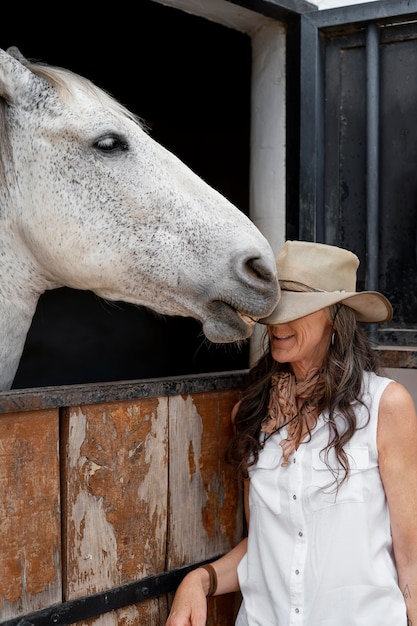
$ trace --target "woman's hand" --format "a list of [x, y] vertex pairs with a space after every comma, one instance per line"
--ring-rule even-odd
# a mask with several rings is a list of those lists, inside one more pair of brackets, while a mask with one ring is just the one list
[[201, 568], [197, 568], [185, 576], [177, 589], [170, 613], [166, 622], [166, 626], [205, 626], [207, 619], [207, 602], [206, 595], [209, 585], [209, 576], [207, 571]]
[[[202, 567], [198, 567], [186, 575], [178, 587], [173, 602], [170, 613], [166, 622], [166, 626], [206, 626], [207, 618], [207, 595], [210, 589], [210, 576], [207, 570]], [[217, 587], [214, 595], [220, 595], [234, 592], [239, 590], [239, 584], [237, 572], [237, 568], [247, 549], [247, 538], [244, 538], [238, 545], [219, 559], [210, 563], [215, 569], [217, 581]]]

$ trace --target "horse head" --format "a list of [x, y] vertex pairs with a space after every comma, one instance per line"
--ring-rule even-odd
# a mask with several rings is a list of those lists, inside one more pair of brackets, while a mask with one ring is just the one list
[[274, 255], [266, 239], [246, 216], [149, 135], [144, 124], [111, 96], [88, 80], [65, 69], [27, 61], [16, 48], [0, 52], [0, 233], [2, 254], [0, 296], [1, 341], [0, 356], [0, 389], [11, 385], [23, 349], [24, 341], [40, 295], [46, 290], [64, 286], [92, 291], [104, 299], [146, 306], [161, 314], [193, 317], [201, 322], [206, 337], [214, 343], [227, 343], [249, 338], [256, 320], [269, 314], [280, 297]]

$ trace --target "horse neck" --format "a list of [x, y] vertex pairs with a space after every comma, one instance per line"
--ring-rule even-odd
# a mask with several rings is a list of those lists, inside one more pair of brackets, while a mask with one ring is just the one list
[[26, 338], [36, 307], [35, 305], [30, 316], [27, 306], [23, 310], [13, 305], [13, 303], [4, 299], [0, 296], [0, 390], [5, 390], [10, 389], [23, 351]]
[[3, 252], [0, 267], [0, 390], [8, 390], [11, 386], [23, 351], [26, 338], [40, 295], [47, 287], [47, 282], [41, 279], [35, 264], [25, 252], [24, 248], [13, 234], [11, 230], [0, 223], [0, 248]]

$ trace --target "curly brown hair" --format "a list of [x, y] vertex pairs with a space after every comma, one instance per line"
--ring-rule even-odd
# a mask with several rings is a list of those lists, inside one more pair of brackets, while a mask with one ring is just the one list
[[[349, 463], [344, 448], [357, 429], [357, 421], [355, 413], [355, 403], [363, 403], [361, 399], [362, 375], [364, 371], [378, 372], [378, 359], [363, 328], [357, 322], [354, 311], [346, 305], [338, 304], [328, 308], [335, 330], [333, 339], [322, 367], [325, 388], [323, 405], [320, 409], [328, 409], [329, 442], [324, 450], [326, 459], [333, 448], [344, 471], [343, 480], [336, 481], [339, 485], [347, 478], [349, 471]], [[249, 371], [247, 384], [234, 419], [235, 432], [226, 452], [226, 458], [242, 478], [247, 478], [249, 467], [257, 462], [261, 445], [260, 441], [261, 423], [267, 412], [272, 374], [290, 370], [290, 364], [276, 362], [272, 357], [268, 336], [265, 332], [265, 352], [256, 365]], [[343, 418], [344, 427], [340, 433], [334, 417], [336, 413]]]

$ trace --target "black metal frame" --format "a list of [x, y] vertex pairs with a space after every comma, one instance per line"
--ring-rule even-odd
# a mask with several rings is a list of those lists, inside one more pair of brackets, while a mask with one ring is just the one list
[[[304, 14], [300, 16], [300, 68], [299, 72], [300, 92], [299, 130], [300, 134], [299, 154], [298, 207], [298, 239], [335, 243], [326, 239], [325, 164], [325, 63], [326, 39], [332, 35], [362, 30], [366, 37], [366, 147], [366, 288], [378, 291], [379, 250], [379, 117], [379, 30], [381, 26], [417, 20], [417, 0], [382, 0], [358, 5]], [[406, 344], [416, 345], [416, 333], [408, 328], [404, 334], [397, 328], [386, 328], [378, 329], [373, 325], [368, 329], [375, 345], [400, 345]]]
[[299, 17], [299, 15], [309, 12], [317, 12], [318, 10], [317, 6], [306, 0], [226, 0], [229, 2], [243, 7], [253, 11], [278, 20], [287, 23]]
[[348, 24], [364, 26], [378, 21], [391, 20], [393, 15], [404, 20], [417, 13], [417, 0], [383, 0], [348, 7], [303, 14], [300, 20], [300, 96], [303, 103], [300, 116], [300, 166], [299, 211], [300, 218], [299, 239], [322, 241], [324, 232], [323, 197], [324, 147], [323, 124], [323, 94], [324, 90], [323, 63], [323, 52], [320, 31]]
[[215, 559], [210, 559], [195, 564], [143, 579], [104, 591], [100, 593], [93, 594], [57, 605], [53, 605], [45, 609], [12, 619], [0, 622], [0, 626], [43, 626], [50, 624], [62, 626], [71, 624], [102, 615], [111, 611], [142, 602], [170, 592], [174, 592], [186, 574], [198, 567]]

